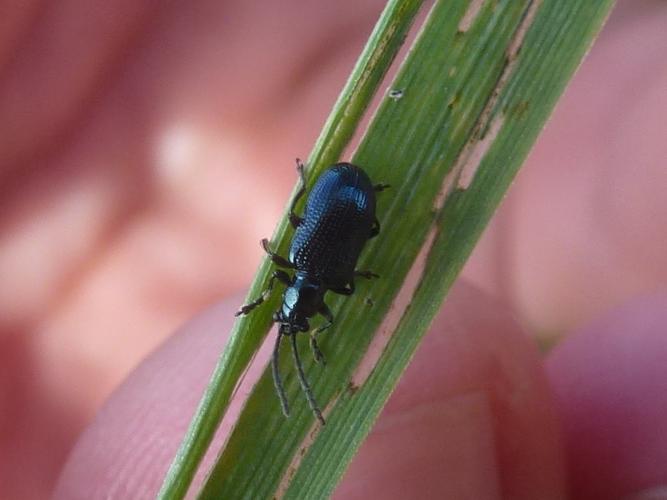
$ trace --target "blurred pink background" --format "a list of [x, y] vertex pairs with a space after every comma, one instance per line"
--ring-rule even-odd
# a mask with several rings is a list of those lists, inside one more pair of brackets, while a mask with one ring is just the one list
[[[159, 4], [143, 0], [41, 2], [32, 0], [4, 2], [0, 16], [0, 352], [0, 498], [45, 498], [76, 436], [113, 389], [142, 358], [193, 314], [224, 296], [246, 288], [261, 257], [259, 239], [271, 234], [295, 181], [294, 157], [306, 157], [384, 2], [372, 0], [351, 3], [206, 1]], [[667, 119], [667, 4], [657, 0], [621, 1], [563, 98], [512, 189], [464, 271], [464, 276], [510, 305], [529, 331], [549, 342], [633, 296], [664, 289], [667, 282]]]

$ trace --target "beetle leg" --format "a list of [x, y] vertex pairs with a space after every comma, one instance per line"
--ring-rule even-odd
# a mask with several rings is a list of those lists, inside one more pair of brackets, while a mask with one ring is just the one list
[[301, 225], [303, 221], [302, 217], [298, 216], [293, 212], [291, 210], [288, 216], [290, 223], [294, 228], [296, 228]]
[[300, 159], [296, 159], [297, 170], [299, 174], [301, 183], [300, 187], [291, 203], [289, 214], [289, 220], [292, 226], [296, 228], [302, 223], [303, 219], [294, 212], [298, 200], [302, 197], [306, 190], [306, 182], [304, 170], [304, 166]]
[[391, 185], [389, 184], [384, 184], [380, 183], [382, 184], [377, 184], [373, 186], [375, 192], [380, 192], [386, 189], [391, 187]]
[[376, 217], [373, 223], [369, 237], [369, 239], [373, 238], [379, 234], [380, 230], [380, 224]]
[[377, 278], [381, 277], [379, 275], [371, 271], [367, 270], [355, 270], [353, 275], [361, 277], [368, 279]]
[[355, 290], [355, 286], [353, 282], [351, 281], [347, 286], [338, 288], [332, 288], [329, 290], [335, 293], [348, 296], [353, 294]]
[[315, 399], [310, 386], [305, 376], [298, 352], [295, 334], [290, 334], [291, 340], [293, 356], [297, 369], [299, 381], [311, 409], [322, 425], [325, 425], [325, 421]]
[[318, 363], [326, 364], [324, 357], [317, 343], [316, 336], [330, 327], [333, 323], [334, 318], [327, 305], [323, 302], [318, 311], [326, 319], [326, 323], [310, 333], [310, 344], [314, 359]]
[[285, 271], [277, 270], [272, 274], [267, 287], [257, 299], [246, 305], [243, 305], [235, 314], [235, 316], [246, 315], [256, 307], [263, 303], [272, 291], [275, 280], [278, 279], [282, 283], [288, 286], [292, 284], [292, 279]]
[[264, 250], [270, 257], [273, 263], [280, 267], [289, 268], [294, 268], [293, 264], [283, 257], [277, 254], [270, 249], [268, 239], [265, 238], [261, 240], [261, 245]]

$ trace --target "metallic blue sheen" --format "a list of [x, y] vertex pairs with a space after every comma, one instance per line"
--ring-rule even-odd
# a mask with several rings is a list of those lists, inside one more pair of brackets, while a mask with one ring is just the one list
[[297, 228], [291, 244], [288, 258], [294, 265], [298, 274], [306, 274], [313, 281], [328, 289], [342, 288], [353, 281], [354, 269], [364, 244], [371, 237], [375, 218], [376, 197], [374, 188], [365, 172], [359, 168], [349, 163], [338, 163], [322, 174], [313, 187], [308, 197], [302, 222]]

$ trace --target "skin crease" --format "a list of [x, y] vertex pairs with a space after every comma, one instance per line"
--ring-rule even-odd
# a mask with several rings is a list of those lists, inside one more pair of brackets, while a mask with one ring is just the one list
[[[121, 379], [178, 326], [207, 305], [247, 286], [262, 252], [256, 240], [270, 234], [294, 182], [293, 157], [306, 154], [382, 6], [380, 0], [343, 4], [284, 2], [259, 7], [251, 2], [202, 0], [179, 5], [140, 1], [94, 2], [67, 0], [58, 3], [6, 1], [0, 21], [0, 403], [0, 498], [47, 498], [77, 437]], [[463, 274], [476, 286], [457, 299], [464, 328], [436, 324], [426, 343], [446, 331], [445, 339], [462, 339], [457, 351], [450, 346], [410, 371], [340, 487], [340, 498], [361, 498], [391, 485], [389, 470], [406, 472], [406, 484], [432, 496], [454, 486], [474, 497], [532, 498], [512, 488], [548, 485], [555, 496], [569, 486], [560, 474], [560, 454], [566, 457], [571, 497], [611, 499], [667, 482], [662, 442], [665, 394], [654, 383], [664, 379], [664, 300], [658, 293], [667, 278], [665, 185], [667, 78], [662, 56], [667, 48], [667, 8], [656, 0], [626, 1], [621, 3], [569, 88]], [[82, 460], [95, 470], [98, 491], [109, 491], [119, 470], [102, 468], [99, 445], [128, 430], [124, 418], [145, 398], [150, 369], [170, 371], [169, 345], [187, 346], [192, 357], [216, 355], [224, 343], [224, 334], [208, 340], [201, 326], [177, 337], [135, 372], [82, 437], [59, 483], [60, 496], [85, 491]], [[485, 328], [465, 323], [465, 312], [480, 311], [480, 303], [519, 318], [530, 333], [566, 334], [580, 327], [548, 357], [546, 367], [564, 437], [558, 438], [548, 406], [552, 396], [531, 347], [513, 325], [493, 336]], [[139, 475], [126, 491], [149, 497], [185, 424], [183, 414], [164, 414], [165, 442], [142, 459], [157, 464], [143, 484]], [[488, 344], [508, 366], [506, 395], [528, 380], [525, 413], [512, 413], [487, 385], [497, 378], [484, 371], [492, 354], [475, 348]], [[184, 360], [187, 376], [175, 393], [186, 409], [194, 405], [207, 374], [203, 359], [200, 369]], [[228, 313], [241, 302], [239, 295], [214, 307], [189, 326], [213, 317], [218, 332], [224, 332]], [[552, 463], [533, 484], [517, 464]], [[412, 440], [405, 428], [442, 432], [442, 440]], [[423, 407], [436, 396], [419, 394], [426, 387], [435, 392], [444, 423]], [[378, 470], [376, 458], [398, 448], [410, 450]], [[451, 477], [423, 464], [461, 466]], [[510, 447], [519, 425], [533, 436]], [[447, 364], [448, 351], [467, 354]], [[432, 443], [459, 443], [455, 450]], [[140, 414], [138, 427], [151, 415]]]

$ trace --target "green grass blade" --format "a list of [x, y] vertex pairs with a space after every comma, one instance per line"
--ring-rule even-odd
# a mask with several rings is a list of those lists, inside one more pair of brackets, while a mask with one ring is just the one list
[[[186, 435], [168, 472], [158, 496], [162, 499], [179, 499], [183, 498], [226, 410], [238, 382], [269, 329], [272, 309], [278, 297], [274, 297], [260, 310], [236, 323], [228, 344], [216, 367], [206, 391], [197, 409]], [[371, 100], [402, 44], [423, 0], [393, 0], [388, 2], [325, 126], [309, 159], [310, 172], [320, 171], [339, 157], [352, 136]], [[257, 297], [266, 284], [270, 273], [269, 262], [264, 262], [249, 292], [249, 297]], [[285, 218], [275, 233], [274, 241], [283, 242], [279, 249], [284, 249], [287, 243], [285, 236], [287, 224]]]
[[[300, 339], [306, 370], [318, 400], [326, 408], [327, 426], [320, 428], [305, 403], [286, 355], [281, 371], [293, 374], [285, 383], [293, 414], [287, 421], [281, 415], [269, 372], [262, 374], [199, 497], [203, 498], [325, 498], [329, 496], [391, 393], [448, 290], [510, 184], [559, 97], [611, 9], [613, 0], [518, 0], [471, 2], [460, 0], [442, 0], [435, 5], [419, 37], [391, 87], [396, 93], [385, 97], [353, 160], [366, 169], [375, 182], [389, 182], [394, 188], [379, 195], [378, 211], [384, 231], [367, 246], [358, 267], [374, 269], [383, 278], [358, 284], [356, 295], [348, 298], [326, 297], [337, 321], [319, 344], [329, 362], [324, 370], [309, 359], [307, 338]], [[358, 370], [372, 340], [381, 335], [390, 337], [379, 358], [370, 360], [371, 367], [362, 375]], [[392, 305], [401, 314], [396, 323], [382, 323]], [[404, 285], [409, 272], [416, 278], [416, 287]], [[267, 317], [280, 298], [262, 308]]]
[[[363, 385], [343, 394], [329, 415], [330, 425], [314, 439], [292, 476], [284, 498], [324, 498], [331, 493], [372, 425], [416, 349], [422, 335], [439, 309], [444, 295], [450, 287], [503, 196], [558, 99], [611, 9], [613, 2], [545, 0], [541, 2], [522, 2], [527, 10], [518, 18], [514, 10], [520, 2], [499, 2], [495, 9], [480, 13], [479, 23], [463, 36], [445, 29], [432, 39], [439, 40], [450, 35], [451, 52], [442, 60], [415, 57], [405, 67], [393, 87], [403, 88], [406, 100], [414, 84], [428, 79], [428, 65], [432, 65], [433, 75], [455, 73], [442, 84], [440, 97], [432, 88], [428, 102], [422, 102], [422, 121], [416, 118], [412, 125], [390, 102], [386, 104], [355, 158], [361, 164], [402, 160], [411, 194], [408, 198], [412, 227], [401, 223], [400, 213], [408, 209], [408, 205], [394, 205], [387, 215], [392, 233], [399, 232], [398, 238], [418, 237], [424, 242], [420, 250], [426, 260], [410, 302], [382, 355]], [[389, 263], [404, 258], [405, 247], [397, 239], [395, 244], [379, 241], [372, 257], [373, 262]], [[448, 17], [455, 15], [452, 2], [441, 2], [430, 22], [445, 28]], [[428, 212], [439, 204], [438, 196], [429, 184], [450, 186], [437, 213]], [[492, 29], [499, 35], [508, 21], [499, 17], [511, 16], [513, 25], [524, 26], [507, 32], [512, 37], [490, 35]], [[497, 49], [514, 54], [517, 29], [527, 29], [518, 54], [507, 57]], [[421, 138], [427, 138], [428, 128], [438, 131], [437, 138], [422, 142]], [[393, 152], [387, 150], [387, 144], [405, 138]], [[429, 202], [416, 209], [414, 200], [426, 197]], [[471, 165], [477, 166], [471, 180], [464, 169]], [[382, 130], [385, 141], [373, 138], [375, 130]], [[432, 182], [421, 183], [421, 178], [433, 176]], [[426, 230], [415, 231], [414, 227], [423, 223]], [[465, 155], [472, 153], [471, 163], [466, 163]], [[386, 293], [373, 289], [374, 296]], [[390, 274], [404, 270], [393, 267]]]

